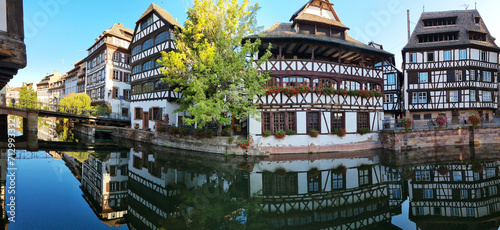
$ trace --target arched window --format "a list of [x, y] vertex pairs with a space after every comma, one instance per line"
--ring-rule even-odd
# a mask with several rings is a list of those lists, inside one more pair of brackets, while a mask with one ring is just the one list
[[169, 38], [169, 32], [167, 31], [165, 32], [163, 32], [158, 35], [157, 36], [155, 39], [155, 44], [157, 45], [163, 42], [168, 40]]
[[136, 74], [140, 72], [141, 72], [141, 65], [137, 65], [139, 66], [135, 66], [132, 71], [132, 74]]
[[152, 69], [154, 66], [153, 61], [149, 61], [145, 63], [144, 63], [142, 67], [142, 71], [146, 71]]
[[146, 50], [150, 48], [154, 45], [153, 39], [150, 39], [146, 41], [143, 43], [143, 50]]
[[153, 87], [153, 83], [151, 82], [146, 82], [148, 83], [144, 83], [142, 86], [142, 90], [144, 93], [151, 92], [152, 92], [154, 88]]
[[281, 86], [280, 83], [280, 78], [275, 77], [271, 77], [269, 81], [266, 83], [266, 87], [276, 87]]
[[337, 85], [336, 81], [335, 81], [331, 79], [322, 78], [320, 79], [314, 79], [313, 82], [313, 89], [322, 88], [330, 88], [337, 89]]
[[134, 48], [132, 52], [132, 55], [135, 55], [141, 52], [142, 51], [142, 47], [143, 46], [139, 45], [135, 47]]
[[163, 80], [159, 80], [155, 82], [155, 90], [164, 90], [168, 89], [168, 83], [161, 81]]
[[309, 78], [299, 77], [286, 77], [284, 78], [283, 79], [283, 87], [289, 87], [306, 86], [310, 86], [310, 82]]
[[142, 86], [140, 85], [135, 85], [133, 86], [132, 87], [132, 94], [137, 94], [142, 93]]

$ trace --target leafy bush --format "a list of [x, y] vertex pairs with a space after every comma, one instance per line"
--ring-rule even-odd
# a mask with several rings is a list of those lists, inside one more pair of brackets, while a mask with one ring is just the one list
[[197, 137], [202, 137], [204, 136], [204, 132], [203, 129], [199, 128], [194, 130], [194, 135]]
[[358, 130], [358, 133], [362, 135], [370, 133], [370, 129], [368, 128], [362, 128]]
[[213, 134], [213, 130], [211, 129], [205, 129], [204, 132], [204, 136], [207, 138], [212, 138], [214, 133]]
[[182, 127], [179, 129], [179, 133], [182, 135], [187, 135], [189, 133], [189, 129], [186, 127]]
[[263, 137], [267, 137], [271, 136], [271, 131], [267, 130], [263, 132]]
[[179, 132], [179, 128], [175, 127], [170, 127], [169, 129], [169, 133], [173, 135], [174, 134], [180, 133]]
[[291, 129], [290, 129], [286, 131], [286, 135], [295, 135], [296, 133], [296, 131]]
[[224, 133], [222, 134], [230, 135], [232, 132], [232, 128], [229, 126], [228, 126], [224, 128], [222, 132]]
[[251, 146], [251, 142], [250, 140], [247, 140], [243, 141], [239, 141], [238, 143], [238, 147], [244, 149], [249, 149], [250, 144]]
[[242, 131], [242, 129], [241, 125], [237, 124], [236, 126], [235, 124], [235, 132], [239, 132], [238, 133]]
[[159, 125], [156, 130], [156, 131], [161, 132], [166, 132], [166, 126], [164, 125]]

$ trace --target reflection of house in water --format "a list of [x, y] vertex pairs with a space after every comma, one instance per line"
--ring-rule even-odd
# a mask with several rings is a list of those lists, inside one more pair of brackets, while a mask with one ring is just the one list
[[476, 161], [472, 163], [464, 163], [458, 162], [439, 165], [433, 164], [423, 164], [412, 167], [414, 174], [414, 178], [409, 183], [410, 207], [410, 219], [417, 224], [418, 228], [425, 229], [497, 229], [500, 224], [500, 197], [498, 191], [500, 184], [500, 180], [499, 171], [500, 161], [491, 161], [487, 163]]
[[356, 229], [368, 227], [385, 228], [398, 228], [391, 224], [391, 217], [401, 213], [400, 206], [405, 199], [403, 185], [403, 181], [396, 170], [378, 164], [378, 158], [335, 159], [331, 155], [329, 159], [316, 160], [312, 162], [308, 160], [298, 160], [292, 161], [284, 160], [263, 161], [256, 165], [250, 177], [251, 193], [262, 191], [263, 199], [262, 212], [266, 215], [273, 228], [289, 229], [294, 228], [321, 229], [325, 228]]
[[113, 152], [111, 153], [93, 153], [89, 155], [88, 159], [83, 162], [82, 167], [82, 174], [81, 187], [84, 197], [99, 218], [109, 225], [124, 224], [124, 216], [127, 212], [126, 207], [126, 201], [128, 185], [128, 152]]

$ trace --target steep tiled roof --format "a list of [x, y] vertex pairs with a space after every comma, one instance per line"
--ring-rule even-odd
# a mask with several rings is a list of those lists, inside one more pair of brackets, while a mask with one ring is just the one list
[[175, 19], [172, 16], [172, 15], [162, 8], [153, 3], [148, 7], [148, 8], [137, 21], [138, 22], [142, 20], [143, 19], [153, 11], [156, 11], [160, 16], [166, 20], [171, 24], [180, 28], [183, 28], [179, 22]]
[[[475, 18], [480, 18], [480, 13], [476, 10], [454, 10], [456, 11], [433, 12], [423, 12], [412, 34], [408, 43], [403, 49], [414, 49], [425, 48], [444, 47], [466, 45], [474, 45], [487, 47], [496, 49], [500, 49], [495, 43], [495, 38], [492, 37], [488, 30], [484, 22], [481, 18], [478, 24], [476, 23]], [[419, 43], [419, 36], [424, 35], [446, 33], [449, 32], [454, 32], [458, 33], [458, 40], [431, 42]], [[456, 18], [456, 25], [434, 26], [424, 26], [424, 20], [431, 19], [437, 19], [440, 18]], [[478, 32], [486, 35], [486, 41], [477, 41], [469, 39], [469, 32]]]
[[114, 24], [109, 30], [105, 31], [105, 34], [111, 35], [128, 41], [131, 41], [134, 31], [125, 27], [123, 24], [119, 23], [120, 24]]

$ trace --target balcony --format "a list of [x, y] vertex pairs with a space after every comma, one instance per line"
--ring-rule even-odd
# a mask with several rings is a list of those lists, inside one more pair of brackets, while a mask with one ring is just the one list
[[456, 61], [441, 61], [437, 62], [417, 63], [406, 63], [405, 65], [405, 69], [408, 70], [420, 70], [441, 69], [449, 69], [465, 67], [474, 67], [491, 69], [498, 70], [498, 64], [496, 63], [489, 63], [476, 60], [458, 60]]

